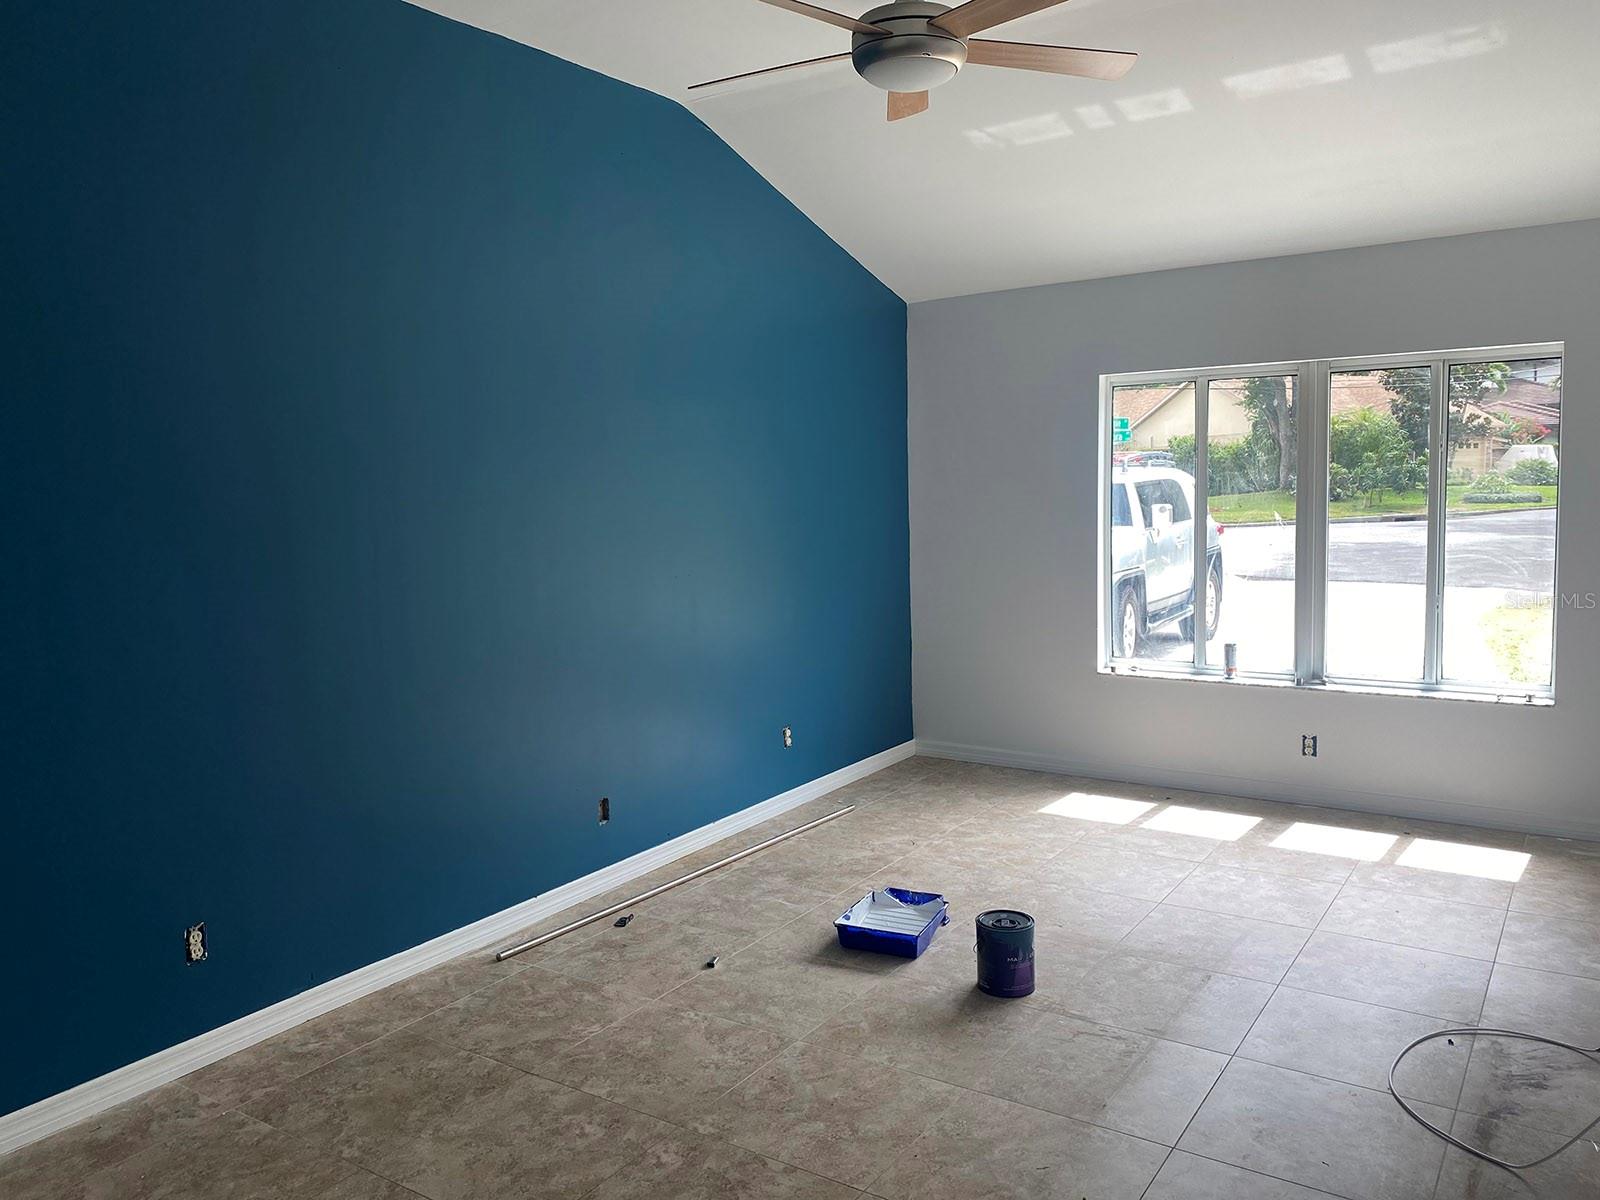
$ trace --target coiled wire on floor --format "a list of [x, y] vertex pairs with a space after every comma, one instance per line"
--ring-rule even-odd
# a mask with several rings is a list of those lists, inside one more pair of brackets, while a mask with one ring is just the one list
[[1540, 1157], [1524, 1163], [1513, 1163], [1466, 1143], [1427, 1120], [1400, 1095], [1395, 1086], [1395, 1073], [1406, 1055], [1426, 1042], [1447, 1037], [1499, 1036], [1553, 1046], [1578, 1053], [1600, 1067], [1600, 1047], [1588, 1048], [1552, 1038], [1511, 1029], [1480, 1027], [1460, 1027], [1440, 1030], [1417, 1038], [1400, 1051], [1389, 1069], [1388, 1086], [1391, 1094], [1404, 1111], [1420, 1124], [1448, 1143], [1479, 1159], [1509, 1171], [1518, 1172], [1542, 1165], [1581, 1141], [1600, 1124], [1600, 1115], [1555, 1149]]

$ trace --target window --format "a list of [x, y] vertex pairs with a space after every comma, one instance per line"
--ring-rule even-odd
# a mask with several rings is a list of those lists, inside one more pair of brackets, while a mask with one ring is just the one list
[[1193, 475], [1182, 468], [1195, 459], [1196, 381], [1179, 378], [1112, 387], [1111, 431], [1118, 440], [1119, 470], [1112, 508], [1127, 507], [1129, 524], [1113, 523], [1110, 539], [1122, 610], [1118, 615], [1111, 652], [1115, 658], [1143, 658], [1171, 664], [1195, 664], [1193, 635], [1186, 615], [1193, 547]]
[[1207, 556], [1205, 606], [1208, 634], [1206, 662], [1225, 666], [1228, 645], [1234, 645], [1237, 669], [1248, 674], [1290, 675], [1294, 672], [1298, 459], [1298, 373], [1275, 373], [1212, 379], [1208, 387], [1207, 473], [1211, 511], [1217, 527], [1216, 548]]
[[1453, 363], [1449, 368], [1447, 422], [1448, 453], [1442, 594], [1442, 675], [1446, 680], [1549, 687], [1552, 681], [1555, 597], [1556, 508], [1560, 470], [1561, 358], [1537, 358]]
[[1426, 365], [1330, 371], [1328, 461], [1325, 471], [1328, 489], [1326, 671], [1336, 677], [1375, 680], [1415, 681], [1423, 678], [1425, 661], [1429, 498], [1427, 485], [1431, 438], [1432, 368]]
[[1552, 698], [1563, 347], [1545, 345], [1103, 377], [1102, 664], [1109, 670], [1389, 688], [1533, 700]]

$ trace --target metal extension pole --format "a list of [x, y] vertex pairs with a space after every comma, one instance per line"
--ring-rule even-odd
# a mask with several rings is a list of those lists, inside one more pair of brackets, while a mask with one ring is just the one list
[[557, 929], [496, 953], [495, 961], [500, 962], [594, 922], [615, 914], [627, 908], [752, 855], [776, 844], [854, 811], [857, 806], [849, 805], [723, 858], [713, 863], [574, 921]]

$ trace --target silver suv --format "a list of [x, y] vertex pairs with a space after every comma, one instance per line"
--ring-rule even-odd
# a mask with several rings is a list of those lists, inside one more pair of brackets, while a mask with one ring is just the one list
[[[1194, 638], [1195, 591], [1193, 578], [1194, 476], [1177, 468], [1169, 454], [1130, 454], [1114, 465], [1112, 476], [1112, 538], [1113, 656], [1132, 657], [1140, 652], [1150, 631], [1177, 620], [1184, 639]], [[1221, 528], [1207, 511], [1207, 586], [1203, 605], [1207, 641], [1218, 631], [1223, 581]]]

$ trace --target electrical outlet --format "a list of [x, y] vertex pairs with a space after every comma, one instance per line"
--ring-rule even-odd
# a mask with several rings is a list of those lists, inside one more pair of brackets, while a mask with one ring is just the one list
[[1313, 734], [1302, 734], [1302, 757], [1318, 757], [1318, 736]]
[[598, 808], [598, 823], [602, 825], [607, 824], [610, 819], [610, 802], [608, 797], [603, 797], [599, 799]]
[[208, 946], [205, 923], [202, 922], [186, 929], [184, 935], [185, 962], [191, 965], [204, 961], [208, 956]]
[[793, 740], [792, 727], [785, 725], [782, 730], [782, 736], [784, 748], [792, 748]]

